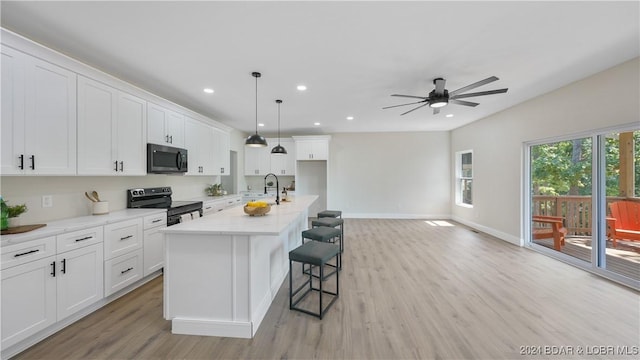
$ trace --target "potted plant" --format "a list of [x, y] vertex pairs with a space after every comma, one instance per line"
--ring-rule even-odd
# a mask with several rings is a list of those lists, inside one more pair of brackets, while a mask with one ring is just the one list
[[20, 226], [20, 221], [17, 217], [28, 210], [26, 204], [19, 204], [21, 205], [17, 205], [9, 206], [8, 205], [7, 210], [9, 221], [9, 227], [15, 227]]
[[222, 184], [213, 184], [205, 188], [205, 192], [210, 196], [221, 196], [222, 194], [223, 189], [222, 188]]

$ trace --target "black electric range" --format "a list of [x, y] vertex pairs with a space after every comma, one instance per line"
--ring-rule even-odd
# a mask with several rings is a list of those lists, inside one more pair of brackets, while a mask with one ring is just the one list
[[158, 208], [167, 209], [167, 226], [174, 225], [180, 223], [181, 216], [187, 214], [192, 213], [197, 211], [202, 216], [203, 201], [173, 201], [171, 197], [172, 193], [171, 187], [155, 187], [153, 188], [139, 188], [127, 190], [127, 208]]

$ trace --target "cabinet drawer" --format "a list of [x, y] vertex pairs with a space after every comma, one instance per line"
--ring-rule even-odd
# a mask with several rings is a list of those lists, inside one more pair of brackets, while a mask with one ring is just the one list
[[145, 230], [156, 227], [165, 227], [167, 223], [167, 217], [166, 213], [162, 213], [160, 214], [145, 216], [143, 220], [144, 224], [144, 228]]
[[218, 200], [214, 201], [210, 201], [203, 204], [203, 215], [207, 215], [215, 213], [224, 209], [225, 207], [225, 202], [223, 201]]
[[31, 241], [27, 241], [23, 243], [5, 246], [0, 249], [1, 269], [4, 269], [23, 264], [32, 261], [44, 258], [56, 254], [56, 236], [51, 236]]
[[59, 235], [58, 234], [56, 242], [57, 253], [61, 253], [72, 250], [77, 249], [82, 247], [99, 243], [102, 243], [103, 239], [103, 226], [91, 228]]
[[134, 250], [141, 249], [143, 244], [142, 237], [143, 220], [139, 217], [138, 219], [134, 219], [107, 225], [104, 228], [105, 237], [104, 244], [104, 255], [105, 259], [111, 259], [128, 253]]
[[105, 261], [104, 265], [105, 281], [105, 296], [108, 296], [141, 279], [143, 274], [143, 253], [142, 249], [137, 250], [137, 251]]

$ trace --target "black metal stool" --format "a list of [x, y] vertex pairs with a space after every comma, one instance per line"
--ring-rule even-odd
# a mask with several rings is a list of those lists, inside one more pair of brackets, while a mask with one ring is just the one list
[[322, 211], [317, 214], [317, 218], [328, 218], [326, 217], [333, 218], [342, 218], [342, 212], [339, 210], [326, 210]]
[[[341, 242], [341, 230], [331, 227], [327, 227], [323, 226], [321, 227], [317, 227], [303, 231], [302, 232], [302, 243], [304, 244], [306, 239], [310, 239], [316, 241], [327, 242], [335, 244], [336, 240]], [[342, 268], [341, 257], [340, 253], [337, 259], [337, 265], [327, 264], [329, 266], [336, 267], [340, 270]], [[308, 274], [305, 270], [303, 265], [303, 272]]]
[[[324, 267], [327, 262], [340, 254], [340, 247], [334, 244], [316, 241], [310, 241], [289, 252], [289, 297], [290, 309], [299, 311], [322, 318], [326, 312], [335, 302], [339, 296], [339, 271], [335, 270], [329, 274], [324, 275]], [[293, 287], [292, 268], [293, 262], [299, 262], [303, 264], [307, 264], [314, 265], [319, 267], [319, 288], [313, 288], [313, 276], [309, 275], [309, 277], [301, 286], [294, 290]], [[317, 313], [295, 306], [302, 300], [312, 291], [317, 291], [319, 294], [319, 310]], [[334, 273], [336, 277], [336, 290], [333, 292], [323, 289], [323, 283]], [[331, 301], [323, 308], [322, 298], [324, 294], [334, 295]], [[294, 302], [294, 297], [306, 287], [306, 291]]]
[[321, 227], [339, 228], [341, 233], [340, 236], [340, 247], [341, 253], [344, 252], [344, 220], [341, 218], [335, 218], [323, 217], [325, 218], [320, 218], [311, 222], [312, 228]]

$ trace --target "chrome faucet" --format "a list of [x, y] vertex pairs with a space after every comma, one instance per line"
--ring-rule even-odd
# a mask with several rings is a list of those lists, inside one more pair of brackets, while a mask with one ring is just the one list
[[280, 199], [278, 190], [279, 188], [279, 181], [277, 176], [273, 173], [270, 173], [266, 175], [264, 179], [264, 194], [267, 194], [267, 176], [268, 178], [271, 174], [276, 180], [276, 204], [279, 205], [280, 203]]

